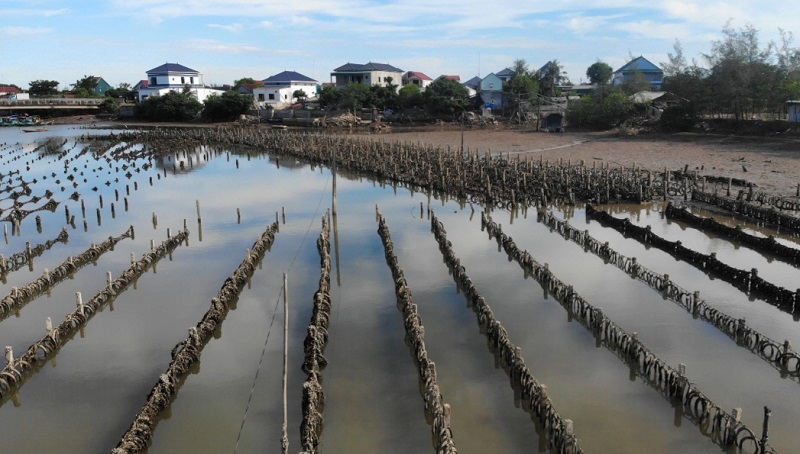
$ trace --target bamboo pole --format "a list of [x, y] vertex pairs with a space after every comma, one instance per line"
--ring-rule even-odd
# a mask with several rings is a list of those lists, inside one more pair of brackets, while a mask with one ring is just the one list
[[283, 454], [287, 454], [289, 446], [287, 424], [287, 384], [288, 362], [288, 291], [287, 274], [284, 272], [283, 277], [284, 296], [283, 300], [284, 310], [284, 346], [283, 379], [283, 415], [282, 434], [281, 445]]

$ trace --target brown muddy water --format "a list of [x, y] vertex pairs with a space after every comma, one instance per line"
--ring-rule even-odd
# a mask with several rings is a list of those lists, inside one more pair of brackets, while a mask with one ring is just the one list
[[[323, 216], [333, 203], [331, 170], [244, 150], [199, 148], [183, 171], [174, 172], [171, 157], [146, 170], [141, 167], [115, 170], [118, 164], [95, 159], [78, 137], [93, 131], [52, 126], [47, 133], [24, 134], [12, 128], [0, 129], [0, 174], [19, 170], [37, 196], [49, 189], [61, 204], [53, 213], [42, 210], [23, 220], [20, 232], [9, 231], [0, 246], [5, 257], [53, 238], [67, 225], [69, 242], [55, 245], [24, 268], [6, 275], [0, 287], [3, 296], [91, 246], [134, 226], [135, 238], [127, 240], [0, 323], [0, 346], [11, 346], [18, 356], [44, 335], [47, 316], [56, 324], [75, 308], [76, 291], [88, 299], [104, 287], [108, 270], [116, 277], [130, 265], [131, 254], [140, 257], [187, 222], [190, 239], [123, 292], [0, 407], [0, 453], [102, 453], [114, 449], [170, 360], [170, 351], [202, 317], [216, 293], [244, 257], [246, 250], [285, 207], [286, 219], [265, 258], [156, 429], [150, 453], [201, 452], [280, 452], [282, 415], [283, 312], [281, 302], [282, 274], [288, 273], [290, 304], [288, 413], [289, 451], [300, 452], [303, 342], [320, 273], [316, 242]], [[441, 393], [452, 408], [451, 429], [459, 453], [548, 452], [546, 438], [519, 401], [443, 262], [423, 207], [430, 206], [445, 226], [454, 251], [539, 382], [544, 383], [559, 414], [572, 420], [581, 446], [588, 453], [710, 453], [724, 451], [674, 404], [631, 372], [631, 367], [601, 345], [533, 280], [481, 230], [481, 209], [341, 172], [337, 176], [337, 215], [333, 228], [332, 310], [322, 387], [326, 397], [320, 453], [434, 453], [420, 389], [375, 220], [376, 203], [385, 217], [424, 327], [428, 356], [436, 362]], [[505, 233], [626, 331], [637, 332], [642, 343], [673, 367], [684, 364], [689, 379], [726, 412], [741, 406], [743, 422], [760, 437], [764, 405], [772, 409], [768, 440], [778, 453], [795, 453], [800, 442], [800, 384], [659, 294], [541, 224], [532, 209], [527, 212], [492, 211]], [[798, 324], [792, 316], [658, 250], [651, 249], [586, 219], [582, 208], [571, 207], [556, 214], [654, 271], [669, 274], [675, 284], [699, 292], [710, 304], [776, 340], [799, 345]], [[793, 289], [800, 286], [798, 268], [664, 218], [661, 204], [603, 207], [640, 225], [651, 225], [655, 233], [744, 269], [756, 268], [766, 280]], [[66, 155], [30, 152], [47, 137], [67, 142], [53, 147]], [[85, 218], [78, 202], [67, 198], [76, 190], [85, 203]], [[65, 204], [76, 219], [74, 228], [65, 223]], [[197, 223], [196, 200], [201, 204], [202, 228]], [[12, 202], [0, 199], [0, 209], [8, 210]], [[800, 248], [790, 235], [780, 240]], [[41, 215], [41, 233], [33, 219]], [[12, 184], [6, 175], [0, 189]]]

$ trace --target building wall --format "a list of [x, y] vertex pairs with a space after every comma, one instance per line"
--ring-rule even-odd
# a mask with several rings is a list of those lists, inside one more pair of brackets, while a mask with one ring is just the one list
[[291, 85], [281, 85], [274, 83], [254, 89], [253, 94], [255, 100], [260, 107], [270, 106], [274, 108], [281, 108], [290, 105], [293, 101], [293, 95], [296, 90], [303, 90], [306, 94], [308, 99], [316, 98], [317, 94], [316, 82], [287, 82]]
[[384, 86], [389, 85], [385, 78], [392, 77], [392, 84], [397, 86], [397, 90], [402, 84], [402, 73], [398, 72], [378, 71], [373, 71], [369, 72], [337, 73], [334, 74], [336, 87], [345, 87], [353, 83], [360, 83], [367, 86]]
[[[138, 100], [141, 101], [151, 96], [161, 96], [171, 91], [175, 91], [179, 92], [183, 90], [183, 86], [177, 87], [165, 87], [155, 88], [151, 87], [139, 90], [138, 95]], [[201, 87], [194, 87], [190, 89], [192, 94], [201, 103], [210, 96], [214, 94], [221, 95], [223, 92], [219, 90]]]
[[151, 87], [155, 85], [160, 86], [182, 87], [188, 84], [197, 87], [203, 87], [202, 75], [198, 74], [183, 74], [169, 73], [171, 74], [148, 75], [148, 80]]

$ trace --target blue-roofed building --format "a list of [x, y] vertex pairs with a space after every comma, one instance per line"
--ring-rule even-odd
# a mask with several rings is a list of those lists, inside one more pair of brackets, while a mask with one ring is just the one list
[[166, 63], [146, 72], [147, 76], [147, 82], [146, 86], [139, 85], [138, 94], [139, 102], [151, 96], [159, 96], [167, 93], [170, 91], [181, 91], [188, 87], [192, 95], [196, 97], [198, 101], [202, 103], [208, 96], [215, 94], [221, 94], [221, 91], [214, 89], [205, 87], [202, 80], [202, 74], [195, 70], [176, 63]]
[[624, 82], [633, 78], [636, 73], [641, 73], [650, 84], [650, 90], [660, 90], [663, 84], [664, 73], [660, 68], [643, 57], [639, 56], [626, 64], [614, 72], [612, 83], [616, 86], [620, 85]]
[[360, 64], [348, 63], [335, 69], [331, 74], [331, 82], [338, 87], [345, 87], [353, 83], [360, 83], [367, 86], [387, 86], [390, 82], [398, 88], [402, 85], [403, 70], [388, 64], [370, 62], [366, 64]]
[[310, 100], [317, 98], [318, 92], [319, 82], [309, 77], [294, 71], [284, 71], [267, 78], [262, 81], [264, 85], [253, 90], [253, 94], [256, 102], [261, 109], [268, 106], [275, 108], [282, 108], [292, 104], [294, 100], [294, 92], [301, 89], [306, 95], [306, 99]]

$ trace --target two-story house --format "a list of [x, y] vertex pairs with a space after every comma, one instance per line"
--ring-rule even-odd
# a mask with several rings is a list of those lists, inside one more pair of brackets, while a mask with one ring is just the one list
[[335, 69], [330, 75], [332, 84], [333, 83], [338, 87], [345, 87], [353, 83], [359, 83], [368, 86], [386, 86], [390, 84], [400, 87], [402, 83], [403, 70], [388, 64], [370, 62], [366, 64], [360, 64], [348, 63]]
[[147, 76], [147, 86], [141, 86], [144, 84], [138, 84], [138, 100], [141, 101], [151, 96], [159, 96], [167, 93], [171, 91], [182, 91], [185, 89], [201, 103], [209, 96], [213, 94], [222, 94], [220, 90], [205, 87], [202, 80], [202, 76], [198, 71], [176, 63], [166, 63], [146, 72]]

